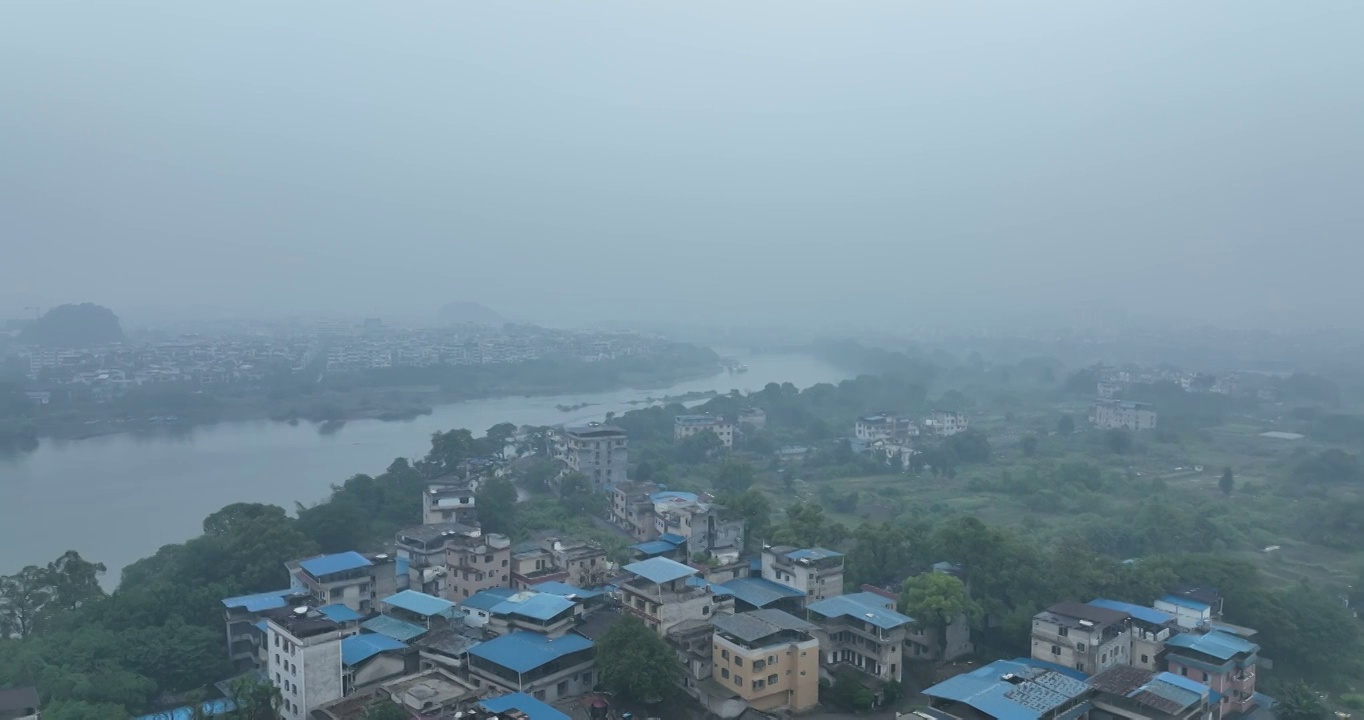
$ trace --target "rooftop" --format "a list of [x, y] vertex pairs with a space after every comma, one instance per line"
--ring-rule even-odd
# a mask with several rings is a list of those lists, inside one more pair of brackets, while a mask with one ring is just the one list
[[466, 627], [462, 623], [436, 629], [425, 634], [412, 642], [422, 648], [450, 656], [460, 656], [483, 640], [477, 629]]
[[716, 631], [733, 637], [746, 643], [752, 643], [788, 631], [792, 631], [809, 633], [817, 629], [815, 625], [782, 611], [769, 609], [715, 617], [712, 623]]
[[454, 614], [455, 603], [427, 594], [411, 590], [405, 590], [382, 600], [386, 604], [426, 617], [437, 616], [449, 618]]
[[660, 555], [676, 551], [678, 546], [660, 539], [643, 542], [630, 546], [635, 550], [646, 555]]
[[808, 609], [828, 618], [849, 617], [883, 629], [892, 629], [913, 623], [912, 618], [887, 607], [887, 599], [867, 591], [829, 598], [809, 604]]
[[415, 542], [429, 543], [442, 537], [463, 536], [478, 536], [480, 528], [453, 522], [426, 525], [416, 526], [403, 529], [398, 532], [399, 538]]
[[646, 560], [632, 563], [623, 566], [625, 570], [651, 582], [660, 584], [697, 574], [697, 570], [678, 562], [666, 558], [657, 557]]
[[373, 634], [367, 633], [344, 638], [341, 643], [342, 664], [349, 666], [353, 666], [383, 652], [405, 649], [409, 646], [402, 642], [382, 634]]
[[1222, 660], [1229, 660], [1241, 654], [1253, 654], [1259, 651], [1259, 646], [1241, 637], [1220, 631], [1215, 631], [1204, 634], [1186, 633], [1176, 635], [1166, 642], [1166, 647], [1190, 650]]
[[1175, 621], [1174, 617], [1167, 613], [1147, 607], [1127, 602], [1100, 598], [1090, 601], [1088, 605], [1099, 608], [1125, 613], [1135, 619], [1144, 622], [1157, 625], [1161, 625]]
[[602, 596], [604, 593], [598, 590], [586, 589], [558, 581], [548, 581], [532, 585], [529, 589], [541, 593], [546, 593], [569, 598], [576, 598], [585, 600]]
[[1201, 611], [1210, 610], [1210, 604], [1191, 598], [1172, 594], [1168, 594], [1161, 597], [1159, 601], [1168, 603], [1175, 606]]
[[784, 553], [785, 557], [795, 561], [808, 561], [817, 562], [828, 559], [844, 557], [842, 553], [819, 547], [794, 550]]
[[561, 595], [526, 591], [511, 596], [491, 609], [492, 613], [500, 615], [517, 615], [541, 621], [547, 621], [574, 607], [575, 602]]
[[[199, 707], [199, 717], [208, 718], [226, 714], [237, 709], [235, 704], [230, 698], [222, 698], [202, 703]], [[192, 706], [187, 705], [169, 710], [149, 714], [138, 717], [137, 720], [192, 720], [196, 717]], [[9, 710], [3, 703], [3, 699], [0, 699], [0, 711]]]
[[514, 710], [519, 711], [527, 716], [528, 720], [570, 720], [569, 716], [563, 713], [525, 693], [513, 693], [484, 700], [480, 703], [486, 710], [496, 713], [504, 713]]
[[19, 688], [0, 689], [0, 710], [8, 711], [40, 707], [40, 700], [37, 690], [32, 687], [23, 687]]
[[426, 628], [385, 615], [378, 615], [360, 624], [361, 627], [374, 633], [380, 634], [396, 640], [406, 642], [418, 637], [427, 632]]
[[507, 668], [518, 673], [528, 672], [567, 655], [592, 648], [594, 642], [580, 635], [570, 634], [554, 639], [532, 632], [513, 632], [475, 646], [468, 651], [470, 655]]
[[922, 691], [928, 696], [963, 703], [988, 716], [1002, 720], [1035, 720], [1045, 714], [1082, 696], [1088, 689], [1086, 683], [1055, 670], [1037, 666], [1026, 660], [1020, 659], [1012, 661], [1000, 660], [965, 674], [956, 676]]
[[626, 430], [617, 426], [598, 423], [593, 423], [585, 426], [565, 427], [564, 432], [570, 435], [581, 437], [594, 437], [627, 436]]
[[1092, 626], [1107, 626], [1123, 624], [1129, 616], [1127, 613], [1089, 604], [1068, 601], [1055, 604], [1037, 615], [1041, 618], [1068, 627], [1091, 625]]
[[315, 578], [365, 567], [371, 566], [372, 562], [358, 552], [351, 551], [329, 555], [324, 555], [303, 560], [299, 562], [299, 566]]
[[339, 623], [357, 621], [365, 617], [345, 605], [328, 605], [318, 608], [318, 612], [332, 621]]
[[501, 587], [480, 591], [462, 601], [460, 607], [478, 610], [489, 611], [517, 593], [513, 589]]
[[806, 594], [800, 591], [764, 578], [747, 577], [735, 579], [715, 587], [716, 592], [722, 592], [732, 595], [737, 599], [754, 606], [760, 608], [786, 598], [802, 597]]
[[228, 608], [240, 608], [252, 612], [281, 608], [287, 605], [285, 598], [300, 591], [291, 589], [284, 589], [222, 599], [223, 605]]

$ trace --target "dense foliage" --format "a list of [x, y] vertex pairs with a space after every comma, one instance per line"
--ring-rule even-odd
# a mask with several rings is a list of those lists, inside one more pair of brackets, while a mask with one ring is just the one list
[[117, 316], [108, 308], [91, 303], [59, 305], [44, 313], [40, 318], [24, 327], [19, 336], [20, 341], [40, 345], [71, 347], [89, 347], [114, 343], [122, 341], [124, 336]]

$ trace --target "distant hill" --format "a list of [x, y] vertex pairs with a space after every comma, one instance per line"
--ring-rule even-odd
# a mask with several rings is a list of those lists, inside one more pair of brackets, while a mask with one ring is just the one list
[[122, 341], [124, 336], [118, 317], [108, 308], [90, 302], [77, 305], [71, 304], [54, 307], [22, 330], [19, 336], [21, 342], [40, 345], [70, 347], [84, 347], [100, 345]]
[[475, 302], [455, 301], [442, 306], [437, 312], [437, 320], [439, 324], [444, 325], [475, 324], [497, 326], [505, 324], [506, 320], [500, 314], [481, 304]]

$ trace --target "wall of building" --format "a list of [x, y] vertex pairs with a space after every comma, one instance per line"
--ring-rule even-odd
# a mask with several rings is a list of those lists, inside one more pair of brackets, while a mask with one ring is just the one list
[[[820, 647], [818, 641], [813, 639], [797, 643], [786, 643], [758, 649], [745, 648], [717, 635], [713, 638], [712, 679], [732, 689], [752, 707], [759, 710], [770, 710], [785, 707], [798, 711], [808, 709], [818, 702], [819, 658]], [[754, 687], [755, 682], [762, 682], [762, 688]]]

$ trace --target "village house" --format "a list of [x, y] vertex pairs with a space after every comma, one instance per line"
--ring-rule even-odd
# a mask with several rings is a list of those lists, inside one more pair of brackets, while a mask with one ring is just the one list
[[854, 438], [865, 443], [880, 441], [902, 441], [913, 435], [917, 435], [918, 431], [913, 420], [907, 417], [887, 412], [881, 412], [875, 414], [859, 417], [854, 424]]
[[1257, 669], [1259, 646], [1249, 640], [1230, 633], [1215, 630], [1206, 634], [1184, 633], [1176, 635], [1166, 643], [1168, 668], [1169, 672], [1209, 686], [1220, 695], [1215, 718], [1239, 716], [1259, 707], [1268, 707], [1272, 701], [1256, 692]]
[[1088, 710], [1086, 700], [1091, 691], [1083, 673], [1032, 660], [1019, 659], [997, 661], [951, 678], [924, 690], [923, 694], [930, 699], [930, 707], [918, 712], [933, 720], [1076, 720], [1083, 717]]
[[699, 553], [717, 557], [721, 562], [736, 560], [743, 547], [745, 525], [742, 517], [725, 517], [723, 508], [712, 503], [708, 496], [702, 498], [693, 493], [669, 491], [664, 491], [653, 494], [656, 537], [675, 534], [686, 540], [685, 553], [689, 556]]
[[579, 473], [587, 477], [595, 491], [610, 491], [617, 485], [627, 481], [628, 435], [622, 428], [600, 423], [591, 423], [585, 426], [565, 428], [557, 434], [554, 449], [554, 457], [564, 463], [568, 470]]
[[1106, 599], [1091, 600], [1089, 605], [1128, 614], [1129, 634], [1131, 646], [1127, 656], [1129, 662], [1132, 666], [1152, 671], [1158, 671], [1164, 667], [1165, 644], [1179, 629], [1173, 615], [1153, 609], [1131, 603]]
[[428, 487], [422, 498], [422, 524], [457, 523], [474, 526], [478, 525], [478, 518], [476, 506], [475, 489], [472, 484], [432, 485]]
[[1115, 666], [1088, 679], [1087, 683], [1092, 690], [1087, 699], [1093, 707], [1090, 717], [1094, 720], [1204, 720], [1212, 716], [1214, 694], [1209, 687], [1175, 674], [1130, 666]]
[[764, 711], [783, 709], [798, 712], [811, 708], [818, 702], [820, 645], [814, 624], [779, 610], [758, 610], [739, 614], [716, 617], [713, 621], [714, 629], [712, 655], [713, 679], [723, 686], [731, 687], [749, 707]]
[[397, 532], [395, 538], [395, 554], [407, 570], [409, 588], [440, 597], [451, 598], [448, 559], [450, 549], [472, 543], [478, 543], [482, 534], [478, 526], [452, 522], [441, 522], [402, 529]]
[[1151, 404], [1111, 400], [1105, 400], [1094, 404], [1091, 408], [1090, 421], [1098, 429], [1127, 429], [1133, 431], [1155, 429], [1157, 422], [1157, 412]]
[[966, 431], [969, 427], [969, 420], [963, 413], [952, 411], [933, 411], [923, 422], [925, 431], [932, 435], [940, 437], [948, 437]]
[[662, 489], [654, 483], [627, 482], [614, 486], [611, 495], [611, 521], [624, 530], [634, 539], [640, 541], [647, 541], [657, 537], [655, 525], [653, 495]]
[[470, 678], [477, 687], [489, 686], [506, 691], [525, 693], [543, 702], [551, 702], [589, 692], [595, 683], [595, 647], [591, 640], [576, 634], [569, 634], [554, 638], [532, 632], [513, 632], [474, 646], [468, 650]]
[[296, 590], [306, 590], [313, 596], [317, 605], [342, 604], [361, 614], [372, 611], [374, 599], [380, 595], [390, 595], [397, 591], [397, 565], [393, 557], [383, 553], [366, 556], [353, 551], [291, 561], [285, 564], [291, 576], [291, 587]]
[[763, 549], [761, 559], [761, 577], [800, 591], [811, 600], [819, 600], [843, 594], [844, 554], [822, 548], [797, 549], [789, 546], [768, 546]]
[[659, 635], [664, 637], [670, 628], [687, 620], [708, 620], [718, 613], [733, 611], [733, 598], [727, 595], [714, 592], [710, 585], [697, 576], [697, 570], [681, 563], [663, 558], [653, 558], [623, 566], [628, 578], [618, 586], [622, 605], [626, 611], [639, 618]]
[[1129, 653], [1132, 647], [1127, 613], [1096, 606], [1072, 602], [1061, 602], [1034, 616], [1032, 627], [1032, 659], [1050, 662], [1088, 674], [1098, 673], [1116, 665], [1129, 665]]
[[448, 588], [446, 598], [457, 601], [487, 588], [510, 586], [511, 541], [504, 535], [493, 533], [467, 537], [464, 541], [447, 547]]
[[298, 608], [299, 612], [291, 612], [265, 621], [266, 648], [269, 659], [264, 669], [265, 679], [278, 689], [283, 701], [279, 711], [285, 720], [304, 720], [313, 709], [344, 697], [341, 643], [347, 633], [341, 625], [307, 608]]
[[704, 414], [685, 414], [674, 416], [674, 440], [678, 442], [702, 432], [709, 432], [715, 435], [725, 449], [731, 449], [733, 445], [735, 426], [725, 421], [723, 417]]
[[909, 634], [913, 629], [913, 619], [896, 611], [894, 601], [875, 593], [860, 592], [832, 597], [810, 603], [807, 607], [809, 620], [816, 626], [823, 670], [829, 676], [835, 674], [839, 667], [850, 667], [882, 682], [900, 681], [904, 650]]

